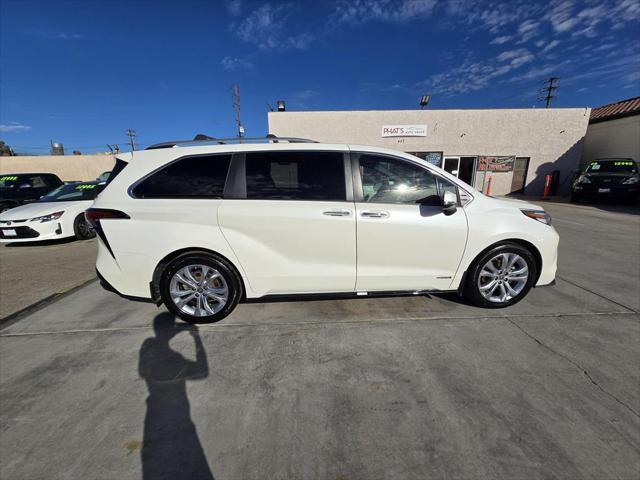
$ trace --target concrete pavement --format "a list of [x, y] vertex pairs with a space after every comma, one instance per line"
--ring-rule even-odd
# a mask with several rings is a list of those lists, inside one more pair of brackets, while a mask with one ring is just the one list
[[638, 478], [640, 469], [640, 323], [637, 289], [640, 285], [640, 216], [548, 205], [562, 237], [558, 285], [535, 290], [515, 307], [496, 311], [477, 309], [445, 296], [244, 304], [223, 322], [193, 330], [176, 325], [164, 309], [123, 300], [92, 284], [0, 331], [0, 479], [305, 478], [356, 479], [397, 478], [531, 479], [540, 478]]

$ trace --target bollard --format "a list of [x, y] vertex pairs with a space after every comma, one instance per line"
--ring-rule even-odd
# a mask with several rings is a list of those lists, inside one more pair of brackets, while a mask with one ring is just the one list
[[491, 195], [491, 185], [493, 176], [490, 176], [488, 180], [486, 192], [486, 195], [489, 196]]
[[551, 190], [552, 176], [552, 174], [547, 174], [545, 178], [545, 184], [543, 194], [543, 199], [549, 199]]

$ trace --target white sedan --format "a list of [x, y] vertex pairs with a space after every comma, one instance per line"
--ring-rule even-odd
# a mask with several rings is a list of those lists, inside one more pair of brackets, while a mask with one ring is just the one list
[[92, 182], [78, 182], [60, 186], [35, 202], [20, 206], [6, 211], [0, 214], [0, 243], [28, 242], [59, 239], [74, 236], [79, 239], [88, 239], [95, 236], [95, 232], [85, 218], [84, 213], [92, 204], [97, 195], [104, 187], [104, 183]]

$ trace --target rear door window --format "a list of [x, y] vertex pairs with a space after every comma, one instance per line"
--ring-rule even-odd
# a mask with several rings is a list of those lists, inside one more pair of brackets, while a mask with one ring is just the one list
[[314, 151], [296, 152], [285, 152], [272, 151], [247, 153], [245, 159], [246, 183], [247, 199], [304, 200], [327, 201], [346, 201], [346, 185], [345, 180], [344, 157], [343, 152], [318, 152]]
[[231, 154], [223, 155], [207, 155], [182, 158], [167, 165], [140, 182], [132, 190], [133, 195], [138, 198], [222, 198], [225, 182], [231, 159]]

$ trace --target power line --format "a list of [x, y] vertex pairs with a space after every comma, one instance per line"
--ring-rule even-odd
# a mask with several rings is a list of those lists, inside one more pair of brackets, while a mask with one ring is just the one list
[[232, 97], [233, 107], [235, 111], [236, 115], [236, 124], [239, 138], [243, 137], [245, 132], [241, 122], [240, 113], [240, 93], [238, 84], [233, 84], [231, 88], [232, 92]]
[[552, 100], [557, 96], [556, 92], [559, 88], [557, 84], [561, 77], [550, 77], [545, 80], [545, 84], [544, 88], [540, 91], [541, 95], [537, 100], [546, 102], [546, 108], [550, 108]]
[[135, 149], [135, 140], [134, 140], [137, 135], [136, 131], [132, 129], [127, 129], [125, 132], [125, 134], [129, 137], [130, 141], [131, 149], [133, 152]]

